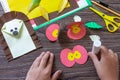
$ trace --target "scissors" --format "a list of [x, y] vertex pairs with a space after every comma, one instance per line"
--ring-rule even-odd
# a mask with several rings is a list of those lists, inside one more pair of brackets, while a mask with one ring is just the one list
[[106, 27], [109, 32], [113, 32], [117, 31], [120, 26], [120, 18], [116, 16], [111, 16], [107, 15], [100, 11], [92, 7], [89, 7], [91, 10], [103, 18], [106, 24]]

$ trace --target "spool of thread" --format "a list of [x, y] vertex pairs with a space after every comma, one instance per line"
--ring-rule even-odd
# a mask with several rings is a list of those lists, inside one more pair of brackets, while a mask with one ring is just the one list
[[97, 41], [94, 41], [92, 49], [92, 53], [98, 54], [100, 50], [101, 45], [101, 41], [99, 40], [95, 40]]

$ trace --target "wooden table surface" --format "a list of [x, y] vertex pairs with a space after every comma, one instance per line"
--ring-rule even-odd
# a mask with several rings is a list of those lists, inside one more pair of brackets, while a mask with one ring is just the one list
[[[110, 33], [104, 28], [100, 30], [93, 30], [87, 29], [87, 33], [85, 37], [83, 39], [79, 40], [72, 40], [68, 39], [66, 35], [66, 31], [65, 27], [71, 23], [72, 21], [73, 23], [73, 17], [74, 15], [78, 15], [81, 16], [83, 22], [94, 21], [95, 21], [100, 24], [100, 25], [105, 26], [103, 19], [102, 19], [97, 15], [88, 9], [85, 9], [72, 15], [59, 21], [55, 23], [57, 23], [61, 26], [63, 27], [59, 36], [60, 36], [58, 41], [53, 43], [46, 38], [45, 33], [46, 27], [38, 30], [36, 32], [42, 44], [43, 48], [37, 50], [33, 52], [23, 56], [17, 59], [10, 62], [7, 62], [6, 57], [1, 47], [0, 48], [0, 80], [24, 80], [29, 69], [31, 65], [37, 56], [43, 51], [50, 51], [54, 53], [55, 55], [55, 59], [53, 67], [53, 72], [54, 72], [59, 69], [63, 70], [63, 72], [59, 79], [62, 80], [99, 80], [98, 75], [97, 77], [96, 71], [93, 64], [92, 60], [89, 57], [86, 64], [82, 65], [75, 64], [72, 68], [68, 68], [61, 64], [59, 56], [62, 49], [66, 48], [70, 48], [71, 49], [76, 45], [80, 45], [84, 46], [87, 50], [87, 51], [91, 51], [92, 45], [92, 43], [90, 39], [89, 40], [89, 36], [95, 34], [100, 36], [101, 38], [102, 44], [106, 46], [111, 49], [113, 49], [119, 56], [119, 60], [120, 58], [120, 30], [114, 33]], [[120, 0], [105, 0], [103, 1], [113, 7], [119, 11], [120, 11]], [[1, 16], [4, 12], [3, 13], [1, 6], [0, 8], [0, 14]], [[110, 15], [113, 15], [106, 11], [103, 11], [106, 13]]]

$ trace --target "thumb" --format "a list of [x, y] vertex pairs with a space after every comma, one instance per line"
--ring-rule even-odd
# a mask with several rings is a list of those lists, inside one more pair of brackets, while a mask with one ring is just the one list
[[90, 52], [88, 53], [92, 60], [96, 68], [97, 65], [98, 66], [99, 61], [97, 57], [94, 53]]
[[62, 72], [63, 71], [59, 70], [55, 72], [52, 77], [52, 80], [57, 80], [61, 74]]

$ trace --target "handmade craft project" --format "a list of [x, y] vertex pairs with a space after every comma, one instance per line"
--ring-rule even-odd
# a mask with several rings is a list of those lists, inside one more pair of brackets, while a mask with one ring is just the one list
[[58, 34], [60, 27], [58, 24], [51, 24], [46, 30], [46, 37], [51, 41], [56, 41], [58, 38]]
[[[13, 11], [17, 11], [25, 13], [29, 18], [29, 19], [36, 18], [35, 21], [35, 23], [38, 25], [32, 28], [35, 30], [37, 30], [41, 28], [51, 24], [70, 15], [87, 7], [92, 5], [91, 0], [45, 0], [41, 0], [39, 5], [41, 5], [37, 7], [30, 12], [28, 14], [28, 8], [32, 0], [25, 0], [27, 1], [23, 0], [18, 0], [12, 1], [14, 0], [10, 0], [4, 1], [6, 0], [1, 0], [0, 2], [4, 5], [2, 5], [3, 7], [5, 12]], [[34, 1], [40, 2], [39, 1], [39, 0], [33, 0]], [[48, 12], [46, 13], [42, 14], [40, 14], [44, 12]], [[58, 9], [58, 7], [60, 4], [61, 6]], [[47, 13], [48, 13], [49, 16], [47, 16]], [[43, 16], [44, 17], [39, 17], [39, 16]], [[49, 20], [49, 21], [46, 22], [46, 20]], [[42, 11], [43, 9], [44, 7], [44, 11]], [[22, 5], [20, 4], [21, 2], [22, 4]], [[60, 14], [57, 13], [60, 12]], [[67, 2], [69, 1], [69, 3]], [[49, 19], [47, 18], [49, 17]]]
[[[42, 6], [48, 13], [49, 13], [53, 12], [58, 11], [58, 7], [61, 1], [62, 0], [14, 0], [16, 1], [11, 0], [7, 0], [6, 5], [8, 7], [9, 11], [17, 11], [22, 12], [28, 16], [30, 20], [31, 19], [38, 17], [42, 15], [40, 10]], [[65, 7], [70, 7], [70, 4], [69, 4]]]
[[81, 64], [85, 64], [87, 60], [88, 56], [86, 49], [82, 46], [81, 45], [77, 45], [72, 49], [74, 50], [71, 50], [67, 48], [62, 50], [60, 54], [60, 59], [63, 65], [65, 65], [67, 67], [71, 67], [76, 63]]
[[85, 26], [88, 28], [93, 29], [99, 29], [104, 28], [102, 26], [95, 22], [88, 22], [86, 24], [85, 22]]
[[66, 28], [68, 28], [67, 35], [70, 39], [74, 39], [75, 40], [80, 39], [84, 37], [86, 33], [86, 28], [84, 27], [84, 23], [82, 22], [75, 22], [71, 24]]
[[36, 49], [41, 47], [41, 45], [39, 41], [38, 40], [37, 36], [33, 30], [31, 25], [29, 21], [28, 22], [28, 18], [22, 13], [18, 12], [11, 12], [7, 13], [0, 17], [0, 30], [1, 28], [0, 35], [0, 43], [5, 53], [8, 60], [11, 60], [19, 57], [34, 50], [36, 50]]

